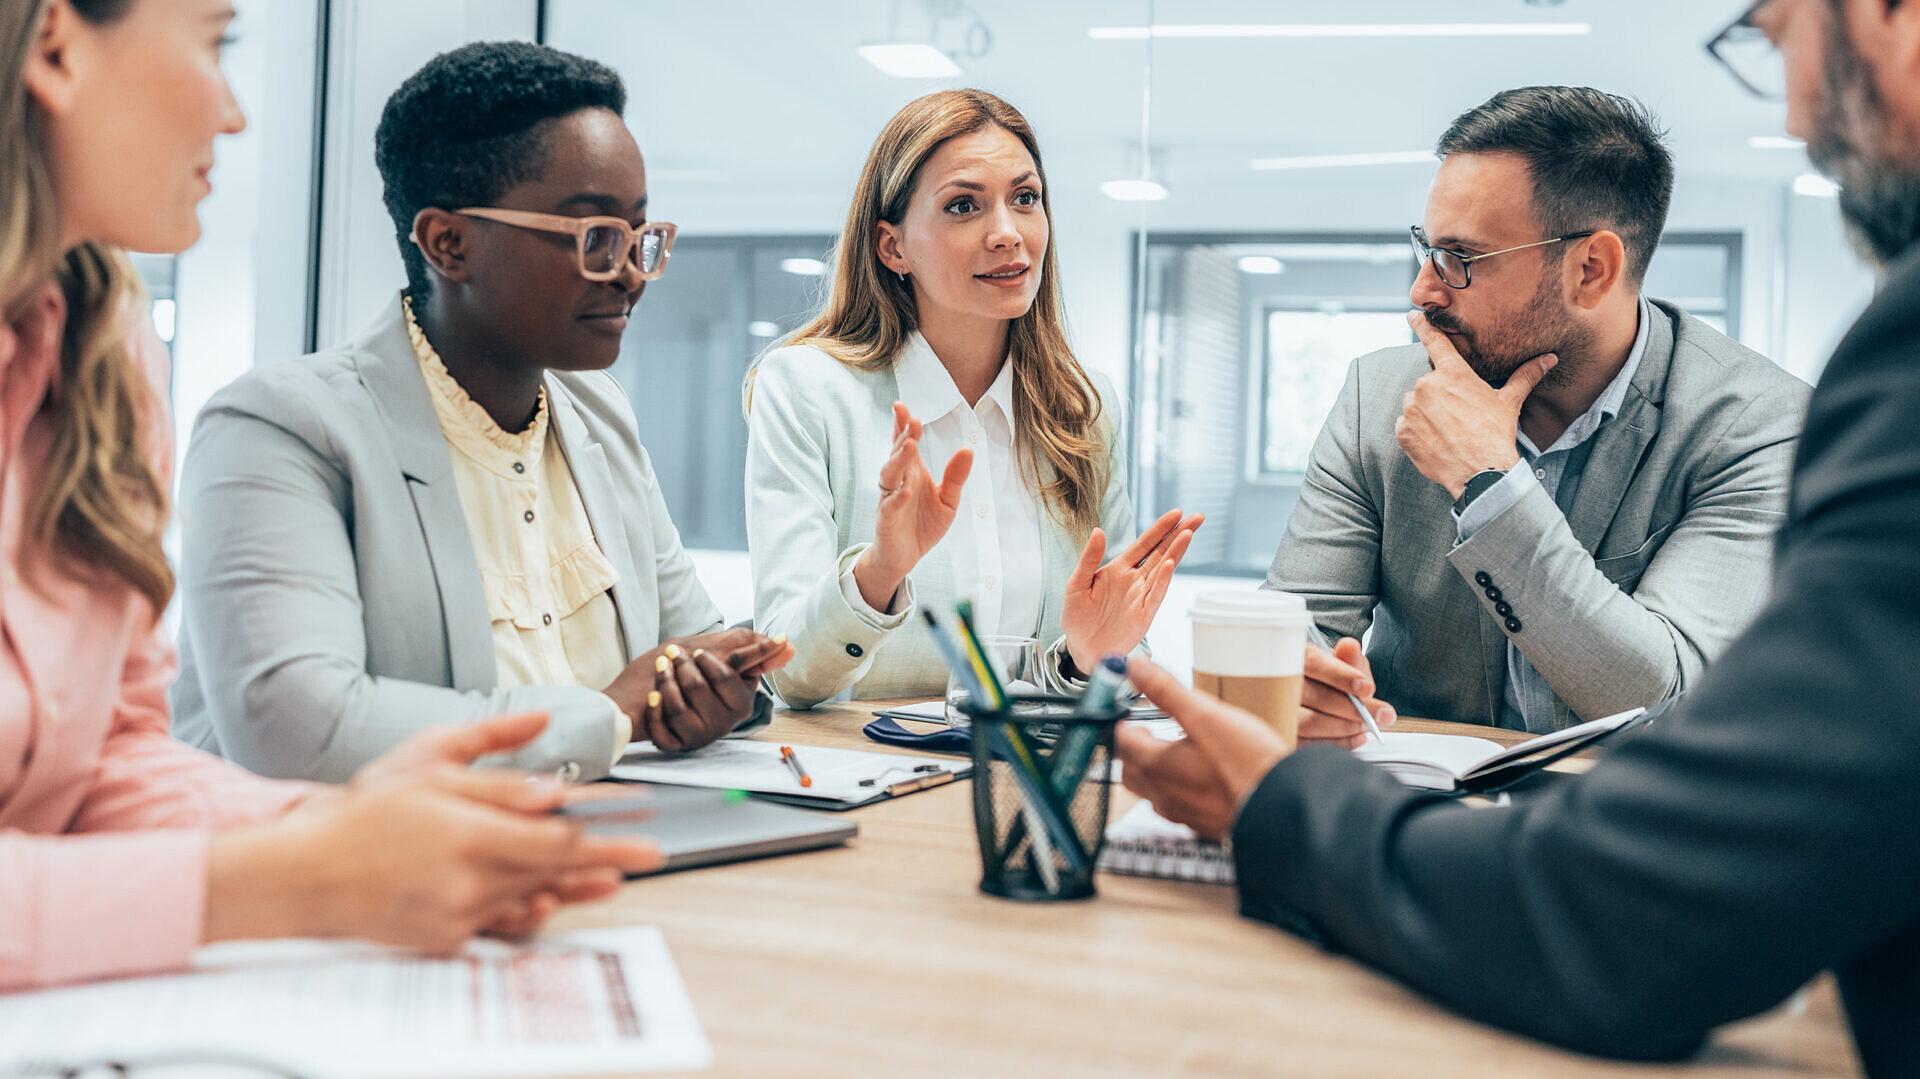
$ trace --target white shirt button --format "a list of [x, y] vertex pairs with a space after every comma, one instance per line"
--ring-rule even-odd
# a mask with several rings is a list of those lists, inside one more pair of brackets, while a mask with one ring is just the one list
[[985, 589], [992, 590], [997, 588], [997, 577], [990, 575], [983, 581]]
[[982, 432], [978, 430], [974, 430], [969, 434], [968, 439], [969, 443], [977, 445], [982, 439]]
[[979, 506], [976, 512], [978, 517], [984, 519], [990, 515], [990, 508], [984, 504]]

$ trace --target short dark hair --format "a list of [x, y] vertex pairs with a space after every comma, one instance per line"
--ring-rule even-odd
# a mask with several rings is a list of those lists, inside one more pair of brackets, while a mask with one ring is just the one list
[[430, 281], [425, 258], [409, 238], [415, 216], [426, 207], [454, 208], [489, 205], [514, 186], [538, 177], [544, 168], [548, 141], [544, 122], [588, 108], [604, 108], [623, 115], [627, 95], [620, 77], [606, 65], [542, 45], [512, 41], [469, 44], [436, 56], [403, 83], [386, 102], [376, 133], [376, 162], [383, 181], [385, 203], [393, 221], [412, 293], [424, 296]]
[[1559, 236], [1592, 228], [1607, 228], [1619, 234], [1626, 249], [1629, 279], [1642, 281], [1664, 228], [1671, 201], [1676, 169], [1657, 118], [1637, 100], [1585, 87], [1539, 86], [1503, 91], [1458, 117], [1441, 137], [1435, 151], [1443, 159], [1457, 153], [1513, 153], [1526, 161], [1532, 178], [1535, 214], [1548, 236]]

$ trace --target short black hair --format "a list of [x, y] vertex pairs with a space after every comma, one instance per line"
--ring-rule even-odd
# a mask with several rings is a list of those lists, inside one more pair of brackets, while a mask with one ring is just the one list
[[1458, 117], [1439, 140], [1435, 152], [1443, 159], [1457, 153], [1511, 153], [1525, 159], [1532, 177], [1534, 210], [1547, 238], [1597, 228], [1616, 231], [1626, 248], [1629, 279], [1642, 282], [1664, 228], [1671, 202], [1676, 168], [1657, 118], [1638, 100], [1585, 87], [1537, 86], [1503, 91]]
[[515, 185], [537, 178], [544, 169], [548, 141], [544, 122], [588, 108], [604, 108], [623, 115], [627, 96], [621, 78], [604, 64], [542, 45], [509, 41], [474, 43], [438, 55], [407, 79], [386, 102], [376, 133], [376, 161], [413, 295], [424, 296], [430, 283], [426, 259], [409, 238], [415, 216], [426, 207], [454, 208], [490, 205]]

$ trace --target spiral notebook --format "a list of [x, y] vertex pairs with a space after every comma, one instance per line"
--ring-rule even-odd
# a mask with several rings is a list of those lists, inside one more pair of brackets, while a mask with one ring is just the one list
[[1198, 837], [1190, 828], [1164, 819], [1143, 799], [1109, 826], [1098, 863], [1098, 869], [1114, 874], [1232, 885], [1236, 878], [1232, 860], [1221, 845]]

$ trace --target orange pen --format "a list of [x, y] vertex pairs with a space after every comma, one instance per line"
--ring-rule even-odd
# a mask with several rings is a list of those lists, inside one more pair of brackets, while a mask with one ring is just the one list
[[792, 747], [783, 745], [780, 749], [781, 758], [791, 771], [801, 787], [806, 788], [812, 786], [812, 779], [805, 769]]

